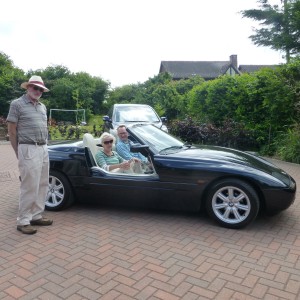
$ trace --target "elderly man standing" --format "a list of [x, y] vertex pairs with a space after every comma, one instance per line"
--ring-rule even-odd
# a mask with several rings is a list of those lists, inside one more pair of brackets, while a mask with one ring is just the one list
[[18, 165], [20, 173], [21, 182], [20, 186], [19, 207], [17, 222], [17, 229], [25, 234], [33, 234], [38, 231], [32, 225], [46, 226], [51, 225], [53, 221], [43, 217], [42, 214], [45, 208], [45, 201], [48, 189], [49, 179], [49, 160], [47, 146], [48, 129], [47, 126], [47, 111], [45, 106], [39, 100], [43, 92], [49, 92], [40, 76], [32, 76], [29, 81], [21, 84], [21, 87], [27, 90], [27, 93], [17, 99], [12, 101], [10, 107], [7, 119], [8, 125], [8, 130], [10, 141], [18, 159]]

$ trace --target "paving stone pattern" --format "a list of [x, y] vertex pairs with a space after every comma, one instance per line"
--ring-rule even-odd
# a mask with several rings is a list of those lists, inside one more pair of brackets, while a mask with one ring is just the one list
[[[55, 220], [51, 227], [40, 227], [36, 235], [25, 235], [16, 230], [16, 217], [19, 188], [17, 161], [9, 143], [1, 143], [0, 148], [0, 208], [1, 212], [0, 225], [0, 299], [29, 299], [66, 299], [70, 300], [85, 299], [165, 299], [169, 300], [182, 299], [192, 300], [197, 299], [300, 299], [300, 194], [298, 190], [296, 201], [292, 207], [275, 217], [260, 217], [245, 230], [232, 230], [221, 228], [211, 221], [206, 215], [114, 208], [95, 206], [74, 205], [69, 209], [62, 212], [45, 212], [46, 216]], [[300, 189], [300, 165], [274, 161], [278, 165], [291, 174], [296, 180]]]

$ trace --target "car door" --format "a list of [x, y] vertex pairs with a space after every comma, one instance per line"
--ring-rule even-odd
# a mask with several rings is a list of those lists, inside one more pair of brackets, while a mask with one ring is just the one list
[[193, 210], [197, 209], [198, 205], [195, 206], [192, 196], [195, 193], [185, 184], [180, 185], [180, 184], [173, 182], [162, 182], [157, 174], [146, 175], [142, 174], [138, 175], [122, 174], [107, 172], [98, 167], [91, 167], [91, 176], [85, 178], [85, 183], [82, 187], [83, 189], [79, 192], [86, 198], [92, 199], [99, 203], [122, 206], [148, 207], [162, 209], [189, 210]]

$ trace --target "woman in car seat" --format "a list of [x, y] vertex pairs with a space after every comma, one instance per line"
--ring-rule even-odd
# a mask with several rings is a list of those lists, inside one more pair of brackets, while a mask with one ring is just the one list
[[105, 132], [101, 135], [100, 140], [100, 142], [103, 148], [96, 153], [95, 158], [98, 165], [102, 168], [107, 171], [115, 171], [113, 172], [119, 171], [123, 172], [130, 171], [131, 164], [131, 160], [129, 161], [123, 159], [117, 152], [112, 150], [115, 143], [115, 137], [112, 135], [106, 132]]

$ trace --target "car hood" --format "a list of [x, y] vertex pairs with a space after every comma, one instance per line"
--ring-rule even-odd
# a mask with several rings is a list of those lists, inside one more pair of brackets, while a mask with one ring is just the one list
[[288, 174], [270, 162], [263, 158], [252, 153], [248, 152], [244, 152], [233, 149], [214, 146], [201, 146], [199, 147], [195, 147], [185, 148], [185, 150], [167, 155], [171, 158], [180, 160], [184, 159], [186, 161], [190, 160], [195, 163], [199, 164], [210, 165], [214, 165], [215, 168], [230, 169], [242, 169], [245, 171], [247, 170], [252, 173], [256, 171], [255, 170], [264, 172], [282, 181], [289, 186], [291, 178]]
[[[248, 152], [244, 152], [233, 149], [214, 146], [203, 146], [195, 148], [197, 147], [186, 148], [186, 150], [173, 154], [173, 156], [177, 156], [195, 159], [208, 160], [213, 160], [217, 162], [227, 163], [234, 163], [253, 166], [253, 164], [258, 165], [264, 168], [266, 163], [268, 164], [265, 159], [263, 159], [253, 153]], [[274, 166], [271, 163], [270, 166]]]

